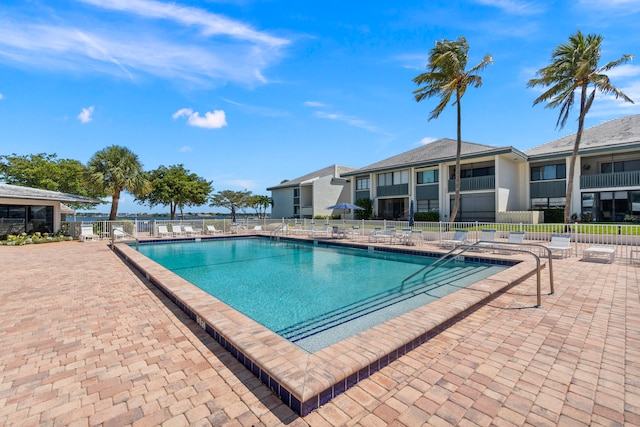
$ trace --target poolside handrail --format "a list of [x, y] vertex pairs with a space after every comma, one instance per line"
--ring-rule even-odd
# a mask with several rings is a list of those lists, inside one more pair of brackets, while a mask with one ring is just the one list
[[[440, 266], [445, 265], [452, 261], [465, 252], [479, 247], [491, 249], [504, 249], [503, 245], [520, 245], [536, 246], [544, 249], [548, 252], [550, 279], [550, 295], [554, 294], [552, 254], [550, 249], [544, 245], [533, 243], [508, 243], [506, 242], [497, 244], [493, 241], [478, 241], [473, 244], [460, 244], [439, 258], [433, 263], [423, 267], [403, 280], [400, 286], [403, 286], [410, 279], [423, 272], [423, 280], [431, 271]], [[513, 248], [508, 250], [515, 252], [526, 253], [531, 254], [536, 260], [537, 290], [537, 302], [536, 307], [541, 307], [540, 257], [529, 250]], [[463, 249], [453, 257], [453, 253], [459, 249]]]
[[283, 229], [284, 225], [285, 224], [281, 224], [273, 230], [270, 234], [270, 241], [271, 241], [273, 237], [274, 240], [277, 236], [277, 233]]
[[[114, 226], [112, 223], [111, 228], [110, 234], [111, 246], [112, 250], [115, 250], [115, 234], [114, 230], [115, 230], [117, 226]], [[135, 241], [135, 245], [136, 251], [139, 251], [139, 239], [135, 236], [129, 233], [128, 233], [122, 229], [120, 229], [121, 232]]]

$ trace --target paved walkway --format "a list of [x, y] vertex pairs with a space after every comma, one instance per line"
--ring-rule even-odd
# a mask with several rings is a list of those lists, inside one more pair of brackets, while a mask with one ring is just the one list
[[556, 295], [543, 297], [543, 308], [535, 308], [535, 276], [516, 287], [304, 418], [300, 418], [167, 299], [127, 267], [102, 243], [67, 242], [19, 247], [0, 247], [0, 425], [7, 426], [188, 426], [271, 426], [282, 425], [303, 426], [532, 425], [640, 425], [640, 264], [581, 262], [575, 257], [554, 262]]

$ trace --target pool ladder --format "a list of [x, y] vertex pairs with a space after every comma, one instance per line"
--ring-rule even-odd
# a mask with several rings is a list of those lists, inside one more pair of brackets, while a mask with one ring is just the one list
[[[541, 288], [540, 269], [541, 271], [540, 257], [530, 250], [513, 248], [505, 248], [505, 246], [529, 246], [542, 248], [547, 251], [549, 262], [549, 271], [550, 291], [549, 295], [554, 295], [554, 290], [552, 256], [551, 250], [547, 247], [543, 245], [534, 243], [513, 243], [503, 242], [497, 243], [493, 241], [478, 241], [473, 244], [462, 244], [457, 246], [439, 258], [433, 263], [423, 267], [403, 280], [401, 286], [403, 286], [407, 281], [423, 272], [422, 279], [423, 281], [428, 274], [437, 268], [447, 264], [452, 261], [459, 260], [461, 255], [470, 250], [484, 249], [505, 250], [513, 252], [527, 253], [532, 255], [536, 260], [537, 292], [537, 302], [536, 307], [541, 307]], [[453, 254], [459, 250], [458, 254]]]
[[281, 224], [270, 233], [270, 241], [272, 240], [276, 240], [278, 236], [277, 237], [278, 232], [282, 231], [285, 225]]

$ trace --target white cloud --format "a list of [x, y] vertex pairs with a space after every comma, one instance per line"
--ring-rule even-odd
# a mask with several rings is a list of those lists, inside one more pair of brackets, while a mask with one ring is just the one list
[[263, 44], [275, 47], [288, 44], [287, 40], [256, 31], [244, 24], [198, 8], [183, 6], [173, 3], [164, 3], [151, 0], [80, 0], [100, 8], [126, 12], [149, 18], [154, 18], [164, 20], [171, 20], [186, 26], [197, 26], [201, 28], [204, 36], [222, 35]]
[[214, 129], [221, 128], [227, 125], [225, 112], [222, 110], [215, 110], [211, 112], [205, 112], [205, 114], [202, 118], [198, 112], [193, 112], [193, 110], [189, 108], [182, 108], [173, 114], [172, 117], [174, 120], [180, 117], [187, 116], [187, 123], [192, 126], [210, 129]]
[[92, 115], [94, 111], [94, 106], [90, 106], [86, 108], [83, 108], [81, 112], [77, 115], [77, 117], [80, 122], [84, 124], [91, 122], [93, 120]]
[[343, 122], [349, 125], [363, 129], [373, 133], [384, 133], [376, 127], [370, 124], [365, 121], [354, 116], [347, 115], [339, 113], [333, 113], [322, 111], [317, 111], [313, 114], [317, 117], [332, 120]]
[[189, 146], [184, 146], [179, 149], [180, 152], [188, 152], [192, 151], [192, 148]]
[[189, 108], [182, 108], [174, 113], [172, 116], [172, 117], [174, 120], [180, 117], [185, 116], [190, 116], [193, 112], [193, 110]]
[[418, 141], [417, 145], [426, 145], [437, 140], [437, 138], [429, 137], [425, 137]]
[[[0, 62], [13, 64], [30, 69], [60, 70], [81, 73], [102, 73], [128, 79], [137, 79], [143, 76], [153, 76], [173, 81], [194, 83], [206, 86], [233, 82], [249, 86], [268, 82], [263, 71], [282, 57], [282, 51], [291, 41], [252, 28], [241, 22], [197, 8], [145, 0], [84, 0], [97, 8], [85, 8], [82, 14], [57, 9], [55, 19], [47, 15], [32, 15], [25, 13], [0, 14]], [[104, 8], [121, 14], [111, 13], [112, 19], [102, 19]]]
[[303, 106], [315, 108], [316, 107], [320, 108], [321, 107], [325, 107], [325, 104], [324, 104], [320, 102], [312, 101], [306, 101], [302, 104], [305, 105]]
[[4, 97], [2, 93], [0, 93], [0, 99], [1, 101]]
[[476, 3], [483, 5], [497, 8], [509, 14], [522, 15], [538, 14], [544, 12], [543, 8], [534, 2], [517, 0], [475, 0]]
[[257, 182], [253, 180], [245, 180], [240, 179], [236, 180], [227, 180], [226, 182], [236, 187], [251, 191], [255, 190], [258, 186]]

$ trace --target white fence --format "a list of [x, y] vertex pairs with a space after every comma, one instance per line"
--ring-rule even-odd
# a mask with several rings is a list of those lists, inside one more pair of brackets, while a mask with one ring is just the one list
[[[525, 232], [525, 242], [547, 244], [555, 234], [569, 235], [572, 239], [572, 256], [582, 256], [584, 249], [594, 245], [605, 245], [614, 247], [618, 258], [640, 257], [640, 225], [632, 224], [591, 224], [587, 223], [559, 224], [461, 222], [452, 224], [447, 222], [416, 222], [411, 229], [421, 230], [424, 242], [436, 244], [443, 240], [452, 238], [455, 230], [467, 230], [469, 244], [480, 240], [483, 228], [496, 230], [496, 242], [506, 241], [510, 232]], [[300, 219], [296, 220], [246, 219], [236, 223], [228, 219], [200, 219], [196, 220], [137, 220], [97, 221], [92, 223], [95, 234], [108, 238], [113, 227], [121, 227], [124, 232], [139, 239], [160, 237], [160, 226], [164, 226], [170, 233], [177, 229], [184, 231], [186, 226], [190, 227], [194, 235], [204, 236], [214, 234], [207, 226], [214, 226], [217, 231], [225, 234], [244, 233], [259, 228], [258, 234], [299, 234], [308, 230], [334, 226], [351, 230], [357, 228], [360, 239], [365, 239], [377, 228], [385, 229], [391, 227], [398, 229], [409, 228], [409, 221], [366, 220], [320, 220]], [[67, 222], [62, 224], [64, 230], [74, 237], [79, 235], [82, 222]]]

